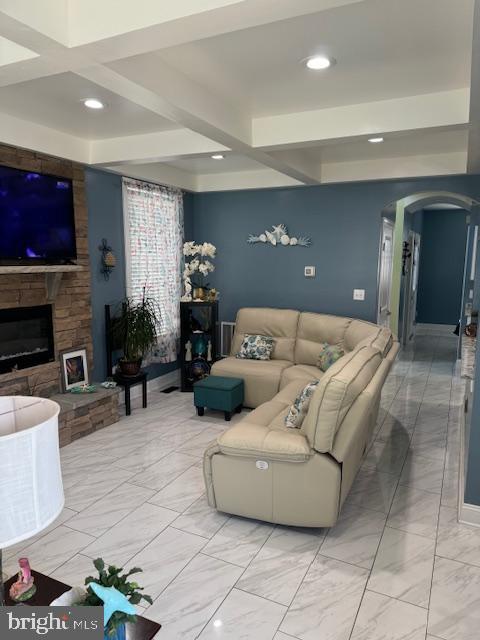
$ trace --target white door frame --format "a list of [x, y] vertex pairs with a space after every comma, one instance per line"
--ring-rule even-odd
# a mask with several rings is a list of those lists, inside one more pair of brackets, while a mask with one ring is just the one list
[[[392, 279], [393, 263], [393, 243], [395, 226], [394, 222], [382, 216], [382, 223], [380, 237], [378, 271], [377, 294], [377, 324], [385, 324], [384, 318], [389, 318], [391, 314], [391, 308], [390, 310], [391, 300]], [[387, 275], [388, 283], [388, 291], [386, 309], [382, 307], [381, 285], [385, 280], [383, 276], [384, 262], [382, 258], [385, 246], [385, 239], [388, 233], [390, 237], [391, 245], [391, 258]]]
[[[408, 262], [408, 268], [404, 294], [404, 306], [402, 336], [402, 344], [405, 345], [414, 338], [415, 333], [418, 285], [419, 262], [420, 258], [421, 234], [412, 230], [409, 233], [410, 255]], [[415, 256], [418, 252], [418, 258]]]

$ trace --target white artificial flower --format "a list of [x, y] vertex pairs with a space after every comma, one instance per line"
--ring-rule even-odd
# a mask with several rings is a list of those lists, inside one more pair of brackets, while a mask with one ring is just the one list
[[183, 246], [183, 252], [184, 256], [192, 256], [196, 254], [196, 246], [193, 240], [188, 242], [185, 242]]
[[206, 260], [204, 263], [205, 269], [206, 267], [206, 272], [212, 272], [215, 270], [215, 266], [210, 261]]
[[203, 257], [207, 256], [211, 258], [215, 258], [216, 248], [213, 244], [205, 242], [200, 247], [200, 252]]

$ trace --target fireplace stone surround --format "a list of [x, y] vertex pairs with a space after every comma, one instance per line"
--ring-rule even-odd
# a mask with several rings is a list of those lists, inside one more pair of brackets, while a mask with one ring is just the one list
[[[0, 272], [0, 311], [9, 309], [18, 310], [51, 304], [53, 325], [53, 361], [0, 373], [0, 395], [32, 395], [50, 397], [61, 392], [59, 352], [86, 348], [89, 367], [91, 371], [93, 362], [90, 269], [88, 249], [88, 224], [83, 166], [73, 162], [48, 156], [40, 153], [0, 144], [0, 164], [25, 170], [51, 174], [71, 179], [73, 186], [77, 255], [77, 263], [82, 270], [63, 273], [54, 299], [49, 301], [48, 280], [43, 273], [24, 273]], [[75, 407], [61, 419], [60, 424], [69, 432], [61, 435], [62, 445], [82, 434], [71, 430], [63, 418], [79, 419]], [[105, 410], [99, 423], [90, 425], [89, 430], [104, 426], [114, 418], [115, 412], [105, 421]], [[117, 394], [111, 403], [117, 404]], [[84, 407], [80, 413], [87, 411]]]

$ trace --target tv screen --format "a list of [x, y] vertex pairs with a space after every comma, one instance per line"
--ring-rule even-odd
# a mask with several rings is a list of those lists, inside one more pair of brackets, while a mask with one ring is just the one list
[[0, 166], [0, 263], [5, 264], [51, 264], [66, 263], [76, 258], [76, 247], [72, 184], [71, 180], [59, 177]]

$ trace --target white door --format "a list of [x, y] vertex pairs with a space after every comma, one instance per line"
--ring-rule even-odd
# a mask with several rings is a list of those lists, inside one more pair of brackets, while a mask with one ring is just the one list
[[411, 232], [409, 240], [410, 242], [410, 254], [407, 275], [408, 277], [406, 291], [405, 290], [406, 300], [405, 327], [403, 339], [403, 344], [407, 344], [415, 337], [416, 317], [418, 287], [420, 252], [420, 234]]
[[389, 327], [391, 311], [390, 307], [391, 297], [391, 286], [393, 262], [393, 242], [394, 226], [392, 222], [386, 219], [382, 219], [382, 230], [380, 252], [379, 281], [378, 292], [378, 324]]

